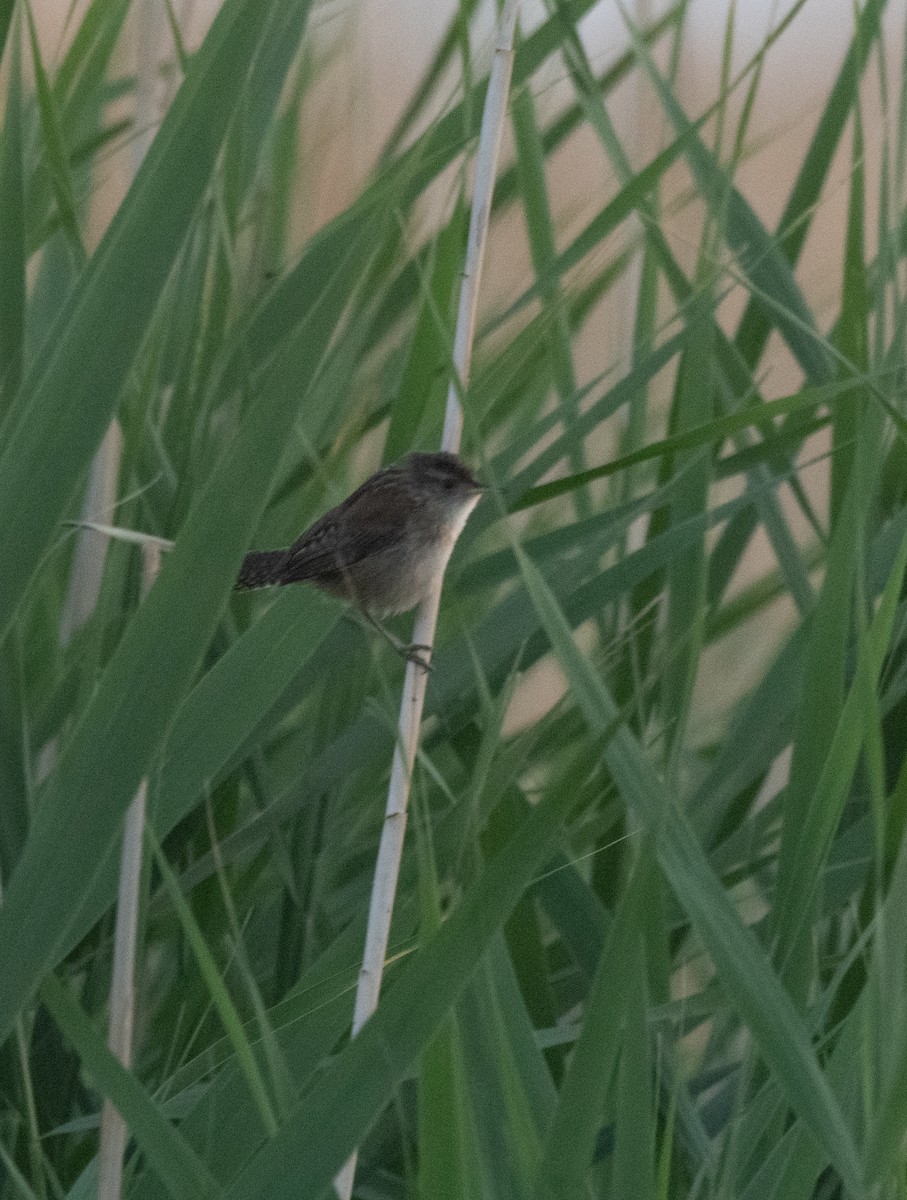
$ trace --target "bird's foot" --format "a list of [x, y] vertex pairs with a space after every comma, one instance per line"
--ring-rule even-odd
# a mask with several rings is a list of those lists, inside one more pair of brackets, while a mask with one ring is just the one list
[[426, 673], [431, 673], [432, 667], [426, 655], [431, 655], [432, 646], [419, 644], [405, 644], [390, 631], [376, 618], [366, 610], [362, 610], [362, 615], [373, 628], [384, 637], [397, 653], [407, 661], [413, 663], [419, 667]]
[[433, 669], [431, 664], [425, 656], [431, 653], [432, 647], [427, 645], [417, 644], [404, 645], [402, 643], [399, 648], [399, 653], [403, 656], [406, 661], [410, 662], [419, 667], [426, 673], [430, 673]]

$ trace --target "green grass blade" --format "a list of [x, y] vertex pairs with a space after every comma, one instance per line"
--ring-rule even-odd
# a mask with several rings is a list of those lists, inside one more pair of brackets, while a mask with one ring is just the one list
[[[666, 748], [668, 758], [685, 741], [690, 702], [699, 662], [704, 625], [707, 568], [705, 537], [690, 546], [683, 556], [673, 561], [665, 574], [666, 635], [669, 645], [679, 648], [664, 667], [660, 698], [663, 722], [669, 730]], [[696, 297], [694, 308], [701, 316], [689, 315], [687, 324], [691, 334], [680, 364], [670, 426], [682, 433], [705, 423], [711, 411], [711, 390], [708, 385], [711, 373], [713, 338], [712, 300], [707, 292]], [[670, 503], [670, 525], [678, 525], [707, 511], [712, 471], [711, 455], [702, 446], [669, 459], [670, 471], [679, 477]]]
[[412, 447], [421, 444], [435, 446], [438, 442], [437, 434], [430, 439], [424, 425], [427, 417], [436, 422], [446, 394], [454, 325], [455, 283], [462, 268], [467, 225], [467, 209], [460, 197], [449, 223], [442, 229], [436, 240], [430, 278], [424, 283], [421, 305], [417, 314], [414, 331], [396, 395], [391, 405], [390, 419], [384, 451], [384, 461], [393, 463]]
[[[295, 416], [299, 383], [318, 368], [303, 337], [276, 366], [248, 412], [238, 433], [202, 491], [163, 566], [160, 576], [121, 640], [67, 750], [47, 786], [38, 817], [0, 909], [0, 964], [6, 983], [0, 1002], [0, 1038], [65, 946], [79, 920], [81, 908], [116, 839], [119, 820], [153, 754], [160, 749], [180, 699], [187, 690], [213, 634], [264, 504]], [[83, 812], [80, 799], [91, 786], [92, 806]], [[243, 479], [242, 495], [237, 494], [236, 479]]]
[[10, 544], [5, 546], [0, 531], [0, 633], [4, 633], [45, 552], [73, 490], [100, 441], [202, 193], [208, 183], [234, 108], [238, 81], [246, 77], [274, 0], [229, 0], [220, 11], [131, 188], [56, 326], [49, 355], [26, 379], [3, 430], [4, 449], [0, 461], [0, 506]]
[[[173, 1093], [189, 1099], [189, 1107], [180, 1124], [180, 1132], [225, 1189], [266, 1142], [246, 1081], [234, 1057], [228, 1057], [226, 1038], [211, 1045], [168, 1080]], [[268, 1012], [269, 1021], [288, 1068], [299, 1085], [316, 1079], [320, 1065], [334, 1053], [338, 1042], [348, 1030], [352, 1015], [356, 968], [365, 926], [364, 916], [340, 932], [317, 962], [302, 976], [292, 994]], [[145, 1172], [133, 1188], [134, 1200], [161, 1200], [162, 1190], [155, 1175]], [[394, 927], [404, 940], [413, 932], [412, 905]], [[255, 1027], [249, 1024], [246, 1036], [255, 1037]]]
[[53, 975], [49, 975], [42, 986], [42, 999], [62, 1031], [75, 1047], [86, 1069], [106, 1096], [116, 1105], [130, 1130], [174, 1200], [198, 1200], [218, 1196], [217, 1183], [176, 1129], [169, 1123], [138, 1081], [113, 1056], [76, 1001]]
[[516, 512], [562, 495], [585, 483], [621, 472], [639, 463], [656, 460], [684, 451], [719, 444], [740, 430], [757, 428], [765, 429], [765, 419], [827, 405], [831, 406], [849, 390], [850, 384], [828, 384], [804, 389], [794, 394], [738, 411], [653, 442], [637, 450], [587, 471], [527, 490], [511, 506], [510, 511]]
[[779, 931], [779, 953], [794, 954], [804, 941], [809, 924], [807, 913], [817, 896], [821, 866], [829, 851], [835, 829], [840, 821], [861, 750], [867, 737], [866, 723], [873, 710], [866, 702], [866, 694], [876, 695], [885, 655], [889, 652], [898, 599], [907, 563], [907, 542], [906, 538], [899, 551], [866, 638], [862, 640], [853, 683], [841, 707], [835, 730], [812, 795], [805, 810], [799, 810], [798, 836], [785, 832], [785, 840], [792, 848], [783, 847], [785, 868], [796, 876], [793, 884], [788, 875], [780, 876], [774, 913]]
[[[626, 726], [619, 728], [604, 750], [608, 765], [632, 815], [647, 826], [657, 827], [658, 857], [666, 877], [715, 964], [722, 983], [739, 1014], [749, 1026], [760, 1049], [795, 1111], [804, 1120], [848, 1186], [859, 1193], [861, 1168], [853, 1137], [819, 1066], [802, 1021], [751, 932], [744, 927], [708, 863], [686, 819], [675, 809], [648, 759]], [[523, 573], [536, 608], [568, 679], [572, 693], [592, 730], [602, 735], [620, 714], [605, 685], [576, 647], [568, 623], [550, 590], [519, 549]]]
[[87, 258], [80, 231], [73, 184], [70, 172], [69, 157], [62, 132], [60, 116], [42, 61], [38, 36], [30, 3], [26, 3], [25, 8], [36, 86], [36, 93], [47, 162], [56, 203], [58, 216], [68, 240], [77, 268], [83, 268]]
[[25, 240], [22, 108], [21, 37], [17, 22], [13, 35], [0, 157], [0, 418], [5, 411], [21, 380], [23, 357], [25, 295]]
[[231, 1200], [251, 1200], [255, 1197], [285, 1200], [303, 1195], [318, 1196], [375, 1120], [409, 1066], [435, 1036], [443, 1020], [532, 877], [551, 852], [576, 796], [564, 791], [546, 798], [527, 818], [439, 931], [389, 986], [381, 1005], [356, 1038], [338, 1055], [311, 1095], [306, 1095], [276, 1138], [255, 1157], [227, 1193]]
[[[477, 1163], [474, 1141], [474, 1126], [466, 1086], [460, 1025], [454, 1013], [450, 1013], [422, 1056], [419, 1069], [419, 1187], [423, 1194], [437, 1197], [441, 1200], [464, 1200], [475, 1192]], [[419, 859], [419, 874], [422, 916], [421, 925], [423, 936], [434, 936], [442, 924], [442, 907], [429, 822], [415, 822]]]
[[[522, 203], [534, 271], [547, 335], [548, 354], [561, 417], [569, 434], [575, 427], [579, 411], [570, 326], [559, 273], [557, 269], [556, 238], [548, 193], [544, 151], [533, 99], [529, 86], [516, 89], [511, 102]], [[575, 473], [582, 469], [584, 456], [582, 442], [572, 438], [567, 448], [571, 470]], [[580, 492], [576, 497], [578, 515], [589, 515], [588, 496]]]
[[419, 1173], [419, 1185], [422, 1193], [443, 1200], [463, 1200], [473, 1194], [475, 1186], [471, 1122], [463, 1078], [462, 1051], [459, 1028], [453, 1016], [448, 1016], [422, 1056], [419, 1081]]
[[15, 7], [16, 0], [0, 0], [0, 63], [2, 61]]
[[654, 1196], [656, 1155], [655, 1150], [654, 1073], [649, 1044], [648, 1011], [648, 993], [646, 975], [646, 958], [641, 940], [638, 939], [626, 965], [629, 977], [627, 1011], [616, 1092], [617, 1115], [614, 1152], [613, 1193], [614, 1197], [633, 1196], [645, 1200]]
[[272, 1100], [268, 1093], [263, 1076], [236, 1008], [228, 992], [212, 954], [159, 844], [149, 825], [146, 829], [146, 838], [153, 854], [171, 902], [174, 907], [207, 989], [255, 1103], [258, 1117], [268, 1135], [273, 1137], [278, 1127]]
[[553, 1200], [582, 1194], [589, 1165], [593, 1159], [596, 1140], [621, 1047], [639, 933], [641, 874], [638, 866], [612, 920], [584, 1008], [582, 1029], [559, 1092], [557, 1105], [548, 1129], [535, 1192], [535, 1200]]
[[[854, 81], [862, 74], [872, 43], [877, 35], [881, 16], [888, 0], [867, 0], [857, 15], [857, 28], [833, 87], [827, 99], [808, 151], [804, 158], [777, 230], [777, 244], [791, 265], [795, 266], [808, 234], [841, 137], [849, 118], [855, 95]], [[757, 297], [751, 297], [738, 327], [736, 343], [750, 365], [755, 366], [761, 356], [774, 322]]]
[[78, 26], [53, 81], [53, 97], [61, 116], [64, 131], [68, 137], [74, 136], [85, 121], [86, 112], [93, 106], [102, 106], [106, 74], [130, 7], [131, 0], [91, 0]]
[[[155, 819], [167, 831], [187, 813], [205, 785], [218, 776], [307, 662], [339, 618], [338, 605], [312, 593], [289, 589], [270, 607], [197, 684], [178, 711], [164, 751], [153, 795]], [[212, 722], [211, 713], [219, 708], [224, 710], [217, 722]]]
[[796, 999], [804, 1001], [811, 961], [808, 946], [812, 921], [803, 919], [800, 899], [803, 838], [808, 832], [805, 818], [828, 755], [843, 708], [850, 647], [851, 619], [864, 516], [862, 482], [855, 474], [829, 550], [826, 573], [810, 630], [810, 645], [807, 653], [788, 785], [785, 796], [784, 819], [779, 857], [775, 914], [776, 932], [776, 961]]
[[[641, 64], [658, 95], [677, 136], [687, 135], [686, 154], [692, 171], [713, 216], [720, 221], [729, 245], [735, 252], [754, 289], [764, 296], [772, 296], [774, 322], [811, 382], [817, 384], [829, 381], [830, 362], [814, 325], [812, 314], [794, 278], [789, 264], [752, 209], [716, 161], [683, 111], [669, 86], [658, 71], [644, 42], [631, 26], [631, 33]], [[726, 220], [720, 219], [727, 206]]]
[[[836, 331], [836, 344], [843, 356], [860, 372], [866, 373], [869, 353], [869, 321], [864, 236], [865, 212], [865, 153], [858, 93], [854, 98], [853, 139], [849, 202], [844, 250], [842, 308]], [[836, 406], [832, 428], [832, 453], [830, 475], [830, 526], [834, 527], [843, 507], [858, 450], [859, 436], [867, 398], [865, 389], [856, 384], [851, 394]]]
[[904, 1122], [907, 1115], [907, 1044], [903, 1032], [903, 961], [897, 947], [903, 945], [904, 915], [907, 910], [907, 854], [902, 846], [894, 867], [890, 888], [881, 911], [872, 964], [872, 1005], [879, 1059], [880, 1103], [870, 1115], [868, 1132], [867, 1159], [870, 1165], [869, 1184], [881, 1185], [892, 1169], [896, 1171], [903, 1151]]

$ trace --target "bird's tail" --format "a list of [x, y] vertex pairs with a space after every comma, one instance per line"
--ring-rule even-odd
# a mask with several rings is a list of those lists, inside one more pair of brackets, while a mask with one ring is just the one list
[[283, 570], [288, 552], [284, 550], [253, 551], [247, 554], [243, 561], [238, 578], [234, 589], [241, 590], [254, 589], [284, 583]]

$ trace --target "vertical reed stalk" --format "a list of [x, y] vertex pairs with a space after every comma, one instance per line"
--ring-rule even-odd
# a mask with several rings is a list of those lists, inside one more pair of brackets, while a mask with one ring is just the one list
[[[60, 625], [60, 642], [65, 646], [76, 631], [89, 619], [97, 604], [107, 554], [107, 538], [90, 528], [91, 523], [113, 524], [114, 506], [123, 448], [123, 437], [118, 421], [113, 419], [93, 459], [81, 514], [82, 527], [78, 531], [71, 573]], [[132, 152], [129, 173], [134, 179], [151, 144], [160, 115], [156, 95], [158, 84], [158, 49], [160, 45], [160, 24], [163, 11], [159, 0], [141, 0], [135, 11], [135, 54], [136, 76]]]
[[[500, 21], [479, 139], [469, 233], [459, 303], [453, 355], [454, 375], [448, 393], [441, 449], [453, 453], [459, 452], [463, 420], [459, 396], [466, 387], [470, 368], [480, 285], [499, 152], [506, 119], [519, 0], [506, 0]], [[352, 1028], [354, 1037], [377, 1007], [404, 842], [411, 777], [419, 735], [427, 681], [426, 672], [410, 661], [406, 670], [393, 763], [371, 897], [364, 954], [357, 987]], [[443, 580], [443, 571], [416, 614], [412, 643], [430, 647], [434, 639]], [[357, 1161], [355, 1152], [335, 1178], [335, 1189], [341, 1200], [350, 1200]]]
[[[142, 779], [125, 817], [119, 879], [110, 1001], [109, 1049], [125, 1067], [131, 1066], [135, 1002], [135, 976], [139, 897], [147, 788], [147, 779]], [[136, 74], [132, 175], [136, 175], [152, 141], [158, 117], [156, 98], [161, 9], [159, 0], [140, 0], [136, 13], [135, 42]], [[120, 1200], [127, 1131], [123, 1119], [108, 1099], [104, 1101], [100, 1132], [98, 1200]], [[118, 475], [122, 439], [113, 421], [92, 465], [92, 482], [97, 478], [107, 491], [114, 487]], [[142, 544], [143, 596], [149, 591], [160, 569], [161, 544], [150, 540]], [[98, 587], [103, 570], [107, 538], [83, 527], [79, 538], [93, 538], [104, 547], [97, 552]], [[107, 508], [97, 517], [91, 510], [91, 489], [82, 515], [89, 521], [112, 522], [112, 494]]]
[[[131, 1066], [135, 1002], [135, 977], [139, 900], [147, 787], [147, 779], [143, 778], [125, 816], [116, 915], [110, 1002], [109, 1048], [124, 1067]], [[102, 1113], [100, 1135], [98, 1200], [120, 1200], [127, 1131], [122, 1117], [109, 1100], [105, 1100]], [[143, 595], [148, 593], [160, 569], [161, 547], [155, 540], [142, 544], [143, 572]]]

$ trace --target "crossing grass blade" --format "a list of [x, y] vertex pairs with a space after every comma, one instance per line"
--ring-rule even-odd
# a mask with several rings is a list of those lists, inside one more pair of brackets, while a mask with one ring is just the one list
[[[272, 378], [249, 410], [236, 439], [222, 459], [193, 509], [155, 584], [116, 651], [70, 745], [49, 782], [39, 816], [0, 910], [0, 960], [10, 968], [0, 1007], [0, 1029], [7, 1029], [67, 940], [85, 900], [116, 839], [117, 822], [152, 755], [159, 749], [213, 634], [244, 553], [263, 509], [295, 411], [295, 394], [285, 386], [285, 371], [298, 380], [306, 375], [300, 352], [314, 371], [305, 343], [288, 362], [278, 363]], [[83, 795], [90, 780], [93, 805], [84, 815], [73, 800]], [[243, 495], [236, 495], [235, 479], [244, 478]], [[116, 759], [109, 757], [109, 745], [117, 745]]]
[[[16, 1031], [0, 1061], [0, 1200], [29, 1194], [91, 1200], [99, 1090], [123, 1102], [132, 1138], [129, 1195], [319, 1196], [353, 1145], [359, 1145], [362, 1195], [638, 1196], [799, 1200], [896, 1192], [903, 1178], [904, 829], [907, 825], [907, 613], [902, 592], [907, 523], [902, 410], [907, 76], [891, 51], [898, 15], [872, 0], [853, 13], [826, 97], [797, 116], [809, 149], [771, 180], [786, 209], [779, 225], [767, 223], [757, 192], [772, 66], [813, 6], [797, 0], [744, 58], [740, 21], [727, 21], [720, 76], [695, 113], [685, 102], [693, 7], [681, 2], [630, 43], [589, 51], [590, 0], [553, 3], [517, 49], [513, 158], [497, 180], [491, 242], [500, 266], [484, 299], [469, 392], [467, 457], [491, 487], [460, 537], [447, 576], [383, 999], [354, 1044], [347, 1037], [403, 664], [306, 587], [229, 598], [238, 562], [249, 548], [284, 545], [388, 458], [431, 445], [450, 357], [445, 310], [457, 271], [488, 57], [487, 8], [464, 0], [374, 162], [338, 201], [322, 151], [348, 50], [329, 18], [306, 37], [307, 4], [227, 0], [206, 36], [182, 28], [180, 6], [160, 5], [162, 124], [146, 166], [84, 267], [73, 257], [74, 234], [92, 245], [118, 155], [127, 153], [133, 81], [124, 54], [136, 0], [94, 0], [72, 9], [62, 44], [42, 42], [38, 80], [1, 0], [3, 128], [0, 146], [0, 350], [5, 425], [0, 436], [0, 980], [0, 1028]], [[107, 1075], [103, 1052], [115, 848], [122, 809], [144, 773], [169, 874], [146, 870], [134, 1068]], [[114, 414], [124, 437], [114, 525], [174, 543], [155, 590], [140, 607], [135, 547], [111, 540], [98, 607], [64, 648], [56, 635], [71, 568], [69, 531], [95, 444]], [[835, 197], [848, 197], [847, 223], [805, 270], [804, 238], [833, 214]], [[187, 970], [187, 937], [206, 942], [217, 968]], [[624, 100], [636, 93], [659, 129], [624, 121]], [[615, 304], [633, 338], [613, 352]], [[776, 383], [799, 358], [803, 383]]]
[[22, 372], [25, 315], [25, 185], [24, 181], [21, 40], [20, 32], [17, 26], [13, 32], [8, 86], [4, 114], [2, 149], [0, 160], [0, 419], [19, 386]]
[[731, 435], [741, 430], [757, 427], [764, 428], [764, 419], [825, 405], [831, 405], [849, 390], [849, 384], [829, 384], [813, 388], [806, 388], [793, 395], [766, 402], [756, 410], [745, 409], [650, 443], [646, 446], [581, 473], [538, 486], [525, 492], [512, 507], [511, 511], [516, 511], [556, 497], [597, 478], [605, 478], [623, 471], [637, 464], [659, 459], [679, 451], [718, 445]]
[[69, 154], [63, 138], [60, 115], [42, 61], [39, 41], [31, 6], [26, 3], [25, 8], [36, 86], [36, 93], [47, 162], [58, 215], [77, 266], [84, 269], [87, 258], [80, 231], [69, 161]]
[[[320, 361], [315, 337], [304, 319], [288, 349], [276, 362], [182, 528], [156, 584], [130, 624], [74, 737], [47, 786], [41, 810], [41, 826], [36, 824], [0, 911], [0, 961], [14, 961], [0, 1007], [0, 1029], [27, 999], [43, 971], [85, 931], [82, 922], [97, 919], [98, 882], [106, 869], [106, 883], [98, 885], [111, 896], [110, 858], [116, 839], [117, 817], [173, 725], [175, 713], [210, 642], [272, 486], [296, 411], [296, 389], [317, 377]], [[348, 271], [361, 269], [362, 246], [352, 245], [332, 276], [323, 281], [318, 314], [343, 311], [348, 299]], [[80, 796], [91, 779], [94, 805], [86, 820], [71, 799]], [[238, 709], [240, 723], [254, 720], [256, 709]], [[61, 841], [59, 820], [73, 832]], [[252, 690], [253, 703], [267, 703], [262, 694]], [[54, 890], [44, 886], [49, 873], [55, 877]], [[111, 742], [119, 747], [115, 759], [107, 752]], [[244, 479], [241, 495], [236, 491], [236, 478]], [[31, 914], [23, 920], [20, 904]], [[191, 728], [193, 706], [186, 713]], [[264, 688], [275, 686], [273, 675]]]
[[[552, 1200], [556, 1197], [579, 1194], [583, 1189], [588, 1167], [594, 1156], [595, 1140], [621, 1047], [634, 971], [634, 942], [638, 935], [638, 907], [641, 875], [639, 865], [611, 924], [586, 1003], [582, 1031], [559, 1093], [558, 1103], [547, 1131], [544, 1156], [539, 1168], [535, 1194], [536, 1200]], [[644, 853], [639, 864], [647, 862]]]
[[220, 975], [217, 964], [165, 858], [149, 826], [146, 837], [197, 964], [228, 1039], [231, 1043], [246, 1084], [254, 1100], [258, 1119], [267, 1135], [273, 1136], [277, 1128], [273, 1097], [269, 1095], [264, 1076], [244, 1030], [236, 1008]]
[[218, 15], [127, 197], [81, 276], [75, 293], [57, 325], [48, 359], [32, 368], [12, 406], [3, 427], [3, 450], [0, 456], [0, 507], [7, 518], [0, 536], [0, 634], [5, 634], [24, 593], [50, 543], [73, 490], [103, 435], [167, 278], [186, 237], [191, 218], [208, 183], [240, 90], [236, 85], [249, 71], [274, 4], [228, 0]]
[[740, 255], [742, 268], [749, 273], [754, 287], [761, 295], [771, 297], [775, 305], [774, 323], [812, 383], [819, 384], [827, 381], [830, 374], [828, 357], [814, 328], [812, 316], [786, 260], [742, 195], [729, 181], [686, 117], [666, 82], [658, 71], [645, 44], [634, 29], [632, 34], [641, 64], [658, 95], [677, 135], [687, 136], [686, 151], [689, 163], [712, 215], [718, 220], [727, 204], [727, 243]]
[[49, 975], [42, 986], [42, 998], [63, 1032], [73, 1043], [85, 1067], [105, 1094], [116, 1104], [173, 1200], [188, 1200], [192, 1197], [207, 1199], [217, 1195], [217, 1187], [214, 1179], [136, 1080], [112, 1055], [76, 1001], [53, 975]]
[[[854, 34], [818, 122], [816, 130], [802, 163], [776, 231], [777, 244], [792, 266], [796, 264], [812, 224], [818, 200], [855, 99], [855, 81], [859, 80], [879, 31], [880, 19], [888, 0], [868, 0], [857, 15]], [[758, 299], [752, 298], [748, 303], [738, 327], [736, 342], [749, 364], [755, 365], [762, 353], [774, 323], [772, 318]]]
[[[318, 1083], [317, 1094], [305, 1097], [276, 1138], [254, 1158], [226, 1195], [239, 1200], [270, 1196], [276, 1200], [301, 1194], [319, 1195], [375, 1120], [407, 1069], [437, 1033], [446, 1013], [468, 983], [481, 958], [531, 878], [555, 844], [562, 821], [567, 817], [575, 797], [565, 792], [552, 796], [529, 815], [439, 932], [389, 987], [383, 1004], [353, 1041], [337, 1056], [329, 1073]], [[312, 1149], [303, 1161], [297, 1153], [300, 1143]]]
[[[851, 1132], [821, 1070], [804, 1027], [792, 1003], [752, 934], [744, 927], [714, 875], [688, 823], [673, 807], [648, 758], [625, 727], [618, 728], [603, 752], [631, 814], [657, 833], [658, 857], [670, 885], [713, 960], [724, 987], [748, 1026], [792, 1105], [850, 1188], [860, 1190], [861, 1165]], [[567, 676], [572, 691], [590, 727], [602, 736], [621, 716], [601, 680], [576, 647], [562, 610], [532, 565], [518, 549], [522, 570], [536, 609]]]
[[2, 61], [12, 20], [15, 7], [15, 0], [0, 0], [0, 61]]

